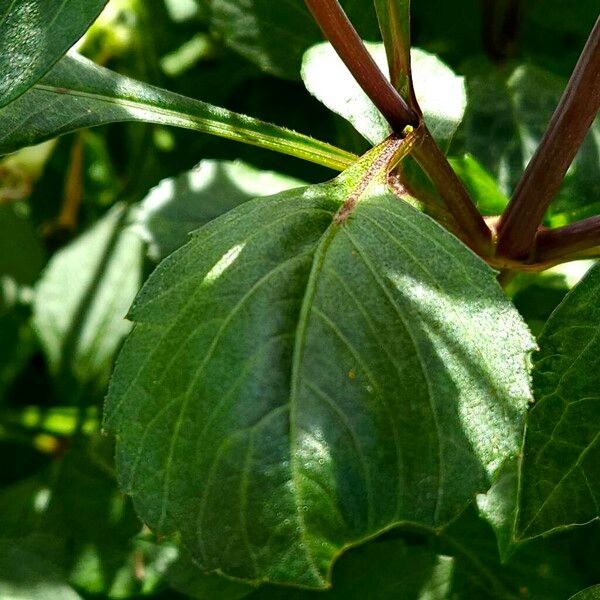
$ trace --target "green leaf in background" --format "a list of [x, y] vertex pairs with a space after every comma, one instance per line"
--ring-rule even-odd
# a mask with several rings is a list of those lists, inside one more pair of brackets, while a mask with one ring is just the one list
[[578, 593], [569, 600], [600, 600], [600, 585], [596, 585], [586, 589]]
[[493, 272], [453, 236], [387, 190], [381, 155], [389, 145], [383, 144], [333, 182], [250, 201], [201, 228], [188, 244], [161, 263], [141, 292], [130, 314], [136, 324], [119, 358], [106, 403], [105, 427], [117, 436], [117, 462], [120, 481], [147, 525], [163, 534], [179, 532], [192, 555], [204, 568], [249, 580], [291, 583], [318, 588], [328, 584], [332, 563], [342, 551], [404, 521], [437, 528], [458, 514], [476, 492], [485, 490], [499, 465], [518, 452], [529, 391], [529, 355], [534, 341], [496, 283]]
[[528, 538], [600, 518], [600, 414], [598, 410], [600, 377], [599, 363], [600, 357], [600, 311], [597, 306], [600, 293], [600, 268], [596, 267], [569, 294], [550, 318], [539, 339], [540, 351], [536, 358], [534, 373], [534, 389], [536, 403], [528, 415], [523, 457], [520, 472], [517, 535], [522, 538]]
[[[566, 80], [534, 66], [526, 65], [518, 67], [506, 76], [488, 62], [475, 62], [466, 68], [469, 104], [465, 119], [462, 144], [457, 144], [453, 151], [463, 149], [470, 153], [497, 179], [502, 191], [508, 195], [513, 191], [522, 173], [538, 145], [566, 85]], [[571, 221], [600, 213], [600, 118], [597, 118], [567, 175], [566, 179], [547, 216], [547, 224], [559, 227]]]
[[486, 216], [500, 215], [504, 210], [508, 203], [508, 199], [501, 191], [498, 187], [496, 181], [473, 156], [467, 154], [460, 158], [450, 158], [449, 161], [452, 167], [467, 189], [472, 199], [481, 213]]
[[35, 281], [44, 264], [45, 254], [42, 244], [37, 235], [33, 226], [24, 211], [25, 206], [15, 203], [0, 204], [0, 277], [9, 277], [17, 283], [29, 285]]
[[32, 536], [28, 538], [13, 539], [4, 537], [0, 539], [0, 597], [7, 600], [82, 600], [81, 596], [74, 591], [65, 581], [66, 575], [60, 566], [56, 564], [56, 554], [52, 538], [45, 536]]
[[298, 133], [136, 81], [99, 66], [81, 56], [71, 55], [64, 58], [37, 84], [27, 93], [0, 111], [0, 155], [76, 129], [123, 121], [140, 121], [185, 128], [255, 145], [298, 157], [340, 170], [350, 165], [355, 158], [352, 154]]
[[234, 208], [241, 203], [256, 197], [271, 195], [296, 187], [302, 186], [303, 182], [277, 173], [260, 170], [240, 161], [227, 161], [203, 160], [192, 170], [176, 177], [164, 180], [147, 195], [136, 212], [135, 223], [136, 229], [149, 244], [149, 256], [156, 261], [162, 259], [186, 243], [190, 233], [208, 222]]
[[[48, 555], [61, 571], [61, 580], [89, 594], [106, 594], [113, 598], [122, 597], [116, 591], [127, 589], [135, 593], [156, 583], [149, 580], [151, 575], [135, 578], [136, 568], [134, 557], [145, 549], [142, 541], [133, 537], [140, 533], [141, 525], [134, 512], [130, 501], [119, 492], [111, 470], [113, 446], [107, 439], [95, 436], [88, 439], [71, 440], [69, 450], [35, 475], [0, 489], [0, 529], [5, 537], [22, 540], [50, 537], [56, 550], [43, 545], [44, 555]], [[152, 553], [147, 552], [149, 572], [152, 568]], [[167, 566], [176, 556], [162, 556]], [[0, 582], [6, 579], [6, 574], [0, 573]], [[44, 595], [34, 597], [45, 599]]]
[[107, 3], [107, 0], [64, 0], [59, 3], [48, 0], [4, 0], [0, 6], [0, 108], [8, 104], [35, 84], [67, 51], [84, 33], [96, 18]]
[[464, 514], [442, 531], [434, 541], [434, 549], [439, 553], [449, 554], [455, 558], [451, 593], [446, 597], [455, 600], [516, 600], [521, 597], [533, 600], [564, 600], [586, 585], [586, 580], [579, 570], [573, 547], [567, 540], [536, 541], [521, 546], [509, 557], [499, 555], [496, 538], [489, 524], [478, 518], [474, 509], [469, 508]]
[[130, 327], [125, 318], [130, 305], [141, 284], [143, 252], [143, 241], [127, 227], [128, 210], [118, 205], [86, 232], [52, 257], [35, 289], [33, 312], [33, 324], [45, 350], [52, 373], [67, 384], [71, 376], [81, 385], [92, 384], [102, 389], [108, 378], [114, 356]]
[[[302, 70], [302, 77], [308, 90], [328, 108], [346, 119], [368, 140], [375, 145], [380, 142], [391, 133], [389, 126], [381, 114], [362, 90], [329, 43], [321, 43], [310, 48], [304, 55]], [[464, 115], [466, 104], [466, 94], [463, 78], [456, 75], [435, 56], [421, 50], [415, 49], [411, 53], [414, 88], [428, 127], [436, 140], [445, 147], [449, 144]], [[367, 43], [366, 46], [384, 73], [388, 72], [386, 53], [382, 43]]]
[[[228, 46], [269, 73], [289, 79], [299, 79], [302, 55], [309, 47], [322, 39], [322, 35], [302, 0], [242, 0], [208, 0], [211, 10], [211, 24], [215, 30], [219, 32]], [[363, 37], [373, 40], [380, 40], [374, 9], [362, 0], [341, 0], [344, 9]]]

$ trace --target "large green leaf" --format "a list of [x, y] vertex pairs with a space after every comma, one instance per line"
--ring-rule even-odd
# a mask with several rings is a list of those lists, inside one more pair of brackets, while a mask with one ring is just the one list
[[99, 14], [108, 0], [64, 0], [58, 3], [50, 0], [4, 0], [0, 6], [0, 107], [4, 106], [23, 93], [39, 80], [67, 51], [83, 34]]
[[[390, 132], [389, 124], [361, 89], [354, 78], [329, 43], [321, 43], [311, 48], [305, 53], [302, 68], [302, 76], [307, 89], [330, 109], [348, 120], [366, 139], [375, 144], [381, 142]], [[463, 117], [466, 106], [466, 94], [463, 78], [456, 75], [435, 56], [421, 50], [416, 49], [411, 52], [412, 60], [412, 73], [415, 92], [429, 129], [438, 142], [445, 146], [450, 142]], [[384, 73], [388, 71], [385, 47], [380, 43], [368, 43], [366, 46]]]
[[186, 242], [190, 233], [211, 220], [244, 202], [256, 197], [269, 195], [303, 185], [299, 180], [272, 172], [260, 170], [240, 161], [226, 161], [204, 160], [192, 170], [173, 178], [165, 179], [147, 195], [136, 212], [136, 227], [150, 244], [149, 253], [152, 259], [156, 260], [164, 258]]
[[569, 294], [553, 314], [542, 333], [539, 341], [540, 351], [536, 358], [534, 373], [534, 387], [536, 402], [528, 417], [520, 478], [520, 502], [517, 525], [517, 532], [520, 537], [530, 537], [600, 518], [600, 413], [598, 409], [600, 377], [598, 366], [600, 354], [600, 311], [597, 306], [600, 295], [600, 267], [595, 267]]
[[119, 478], [147, 525], [162, 533], [179, 531], [194, 557], [208, 569], [255, 581], [267, 580], [316, 587], [327, 585], [333, 560], [346, 548], [404, 521], [438, 528], [458, 513], [478, 490], [485, 490], [498, 465], [518, 451], [524, 410], [530, 399], [528, 369], [533, 340], [486, 265], [436, 223], [390, 193], [385, 185], [385, 143], [335, 181], [245, 203], [199, 230], [190, 242], [162, 263], [144, 287], [131, 312], [136, 325], [119, 358], [106, 403], [106, 428], [116, 434]]
[[0, 155], [76, 129], [123, 121], [142, 121], [185, 128], [247, 143], [303, 158], [341, 170], [350, 164], [355, 157], [349, 153], [295, 132], [139, 82], [101, 67], [80, 56], [70, 54], [62, 60], [37, 84], [27, 93], [0, 111]]
[[100, 390], [105, 384], [112, 365], [113, 358], [130, 326], [125, 319], [128, 309], [141, 284], [143, 252], [143, 241], [127, 227], [127, 212], [123, 206], [116, 206], [92, 228], [56, 254], [49, 263], [35, 289], [33, 324], [46, 352], [51, 370], [61, 384], [68, 384], [71, 376], [80, 384], [97, 384]]
[[[263, 70], [281, 77], [292, 79], [299, 79], [302, 55], [307, 48], [321, 40], [322, 35], [302, 0], [242, 0], [207, 0], [211, 7], [211, 24], [222, 36], [227, 45], [257, 65]], [[363, 36], [373, 40], [380, 39], [374, 10], [362, 0], [340, 0], [343, 6], [353, 23], [359, 30]]]

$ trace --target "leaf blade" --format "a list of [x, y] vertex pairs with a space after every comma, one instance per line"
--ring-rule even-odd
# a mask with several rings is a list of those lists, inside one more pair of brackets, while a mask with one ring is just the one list
[[[386, 190], [382, 171], [372, 172], [380, 148], [334, 182], [245, 203], [199, 230], [190, 243], [167, 259], [143, 289], [130, 315], [137, 323], [120, 356], [107, 399], [105, 427], [118, 435], [117, 460], [121, 486], [131, 494], [146, 523], [162, 532], [180, 531], [192, 555], [207, 569], [256, 582], [269, 581], [318, 588], [328, 586], [333, 562], [341, 552], [403, 522], [438, 528], [458, 514], [476, 491], [485, 489], [499, 464], [518, 451], [523, 415], [529, 394], [528, 361], [531, 339], [498, 287], [490, 270], [455, 238]], [[469, 325], [485, 332], [478, 341], [471, 334], [460, 348], [454, 346]], [[466, 292], [481, 276], [488, 284], [467, 300]], [[389, 237], [395, 235], [405, 240], [402, 253]], [[352, 199], [354, 208], [350, 214], [340, 209]], [[501, 327], [504, 343], [497, 345], [497, 327]], [[443, 403], [452, 389], [453, 406]], [[351, 296], [369, 304], [361, 308]], [[407, 395], [398, 395], [398, 389], [411, 389]], [[511, 365], [510, 374], [497, 365]], [[233, 374], [226, 364], [239, 365]]]
[[39, 0], [26, 0], [14, 2], [6, 2], [4, 8], [0, 10], [0, 108], [10, 103], [34, 85], [67, 51], [84, 33], [97, 17], [106, 4], [108, 0], [93, 0], [84, 2], [80, 0], [64, 0], [59, 6]]
[[59, 62], [51, 72], [29, 92], [8, 106], [0, 110], [0, 123], [2, 130], [0, 137], [0, 153], [6, 153], [80, 128], [125, 121], [141, 121], [185, 128], [259, 146], [315, 162], [340, 170], [351, 164], [355, 158], [353, 154], [295, 132], [218, 107], [145, 84], [103, 68], [80, 56], [70, 55]]
[[534, 389], [537, 401], [528, 415], [523, 457], [520, 468], [517, 536], [526, 539], [600, 518], [598, 479], [595, 468], [600, 454], [600, 421], [597, 408], [597, 379], [594, 363], [598, 350], [598, 332], [599, 318], [594, 303], [600, 291], [600, 271], [596, 265], [566, 297], [550, 318], [540, 337], [540, 352], [536, 359], [534, 374]]

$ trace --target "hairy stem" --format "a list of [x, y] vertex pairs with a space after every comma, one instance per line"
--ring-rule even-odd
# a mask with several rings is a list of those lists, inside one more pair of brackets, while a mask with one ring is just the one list
[[471, 247], [481, 255], [486, 256], [490, 254], [492, 245], [490, 229], [477, 209], [464, 186], [455, 173], [441, 150], [425, 126], [421, 143], [413, 148], [412, 155], [437, 189], [447, 208], [460, 228], [465, 233]]
[[537, 150], [518, 185], [511, 201], [500, 221], [498, 229], [498, 253], [514, 259], [527, 258], [531, 251], [536, 233], [546, 211], [558, 190], [600, 107], [600, 17], [594, 27], [546, 132]]
[[[304, 0], [324, 34], [353, 75], [358, 83], [389, 123], [395, 133], [401, 134], [407, 125], [415, 126], [420, 124], [421, 118], [419, 114], [410, 108], [380, 70], [366, 49], [362, 41], [337, 0]], [[440, 149], [423, 124], [419, 128], [419, 142], [415, 145], [412, 154], [438, 190], [450, 212], [463, 232], [473, 250], [485, 256], [491, 253], [491, 234], [483, 219], [472, 202], [465, 188], [457, 177]]]
[[365, 47], [362, 41], [337, 0], [305, 0], [306, 4], [313, 15], [324, 35], [329, 41], [361, 87], [386, 119], [395, 133], [400, 134], [407, 125], [417, 126], [419, 122], [419, 117], [406, 103], [381, 71]]
[[552, 229], [542, 229], [536, 234], [535, 260], [544, 261], [568, 256], [600, 246], [600, 216], [593, 217], [576, 222], [563, 227]]

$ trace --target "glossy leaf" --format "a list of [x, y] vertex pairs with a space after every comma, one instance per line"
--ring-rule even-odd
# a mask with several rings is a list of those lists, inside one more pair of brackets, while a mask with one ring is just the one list
[[520, 475], [520, 496], [517, 532], [520, 537], [528, 538], [600, 518], [600, 419], [598, 387], [600, 383], [598, 364], [600, 353], [600, 312], [597, 307], [600, 294], [600, 269], [596, 267], [573, 289], [550, 318], [540, 337], [540, 351], [536, 358], [534, 373], [534, 388], [536, 403], [528, 416], [523, 456]]
[[0, 155], [76, 129], [123, 121], [140, 121], [185, 128], [255, 145], [299, 157], [340, 170], [352, 163], [354, 155], [295, 132], [139, 82], [99, 66], [81, 56], [71, 55], [61, 60], [39, 83], [26, 94], [0, 111]]
[[174, 178], [164, 180], [147, 195], [136, 212], [136, 228], [150, 245], [149, 252], [152, 259], [157, 260], [163, 258], [185, 244], [191, 232], [215, 218], [242, 203], [256, 197], [269, 195], [303, 185], [301, 181], [272, 172], [262, 171], [242, 162], [204, 160], [193, 169]]
[[70, 375], [81, 384], [93, 383], [101, 387], [107, 381], [113, 358], [130, 326], [125, 319], [128, 309], [141, 284], [143, 251], [143, 240], [126, 228], [127, 212], [123, 206], [117, 206], [93, 227], [56, 254], [49, 263], [35, 290], [33, 324], [45, 350], [53, 374], [68, 381]]
[[328, 584], [332, 563], [343, 550], [405, 521], [437, 528], [456, 516], [477, 491], [484, 491], [499, 465], [519, 450], [523, 414], [530, 399], [528, 369], [533, 340], [485, 264], [437, 224], [392, 194], [385, 185], [387, 142], [333, 182], [248, 202], [199, 229], [192, 241], [163, 262], [145, 285], [130, 314], [136, 324], [119, 358], [106, 403], [106, 429], [116, 434], [119, 478], [146, 524], [161, 533], [180, 532], [193, 557], [206, 568], [245, 579], [322, 587]]
[[67, 51], [84, 33], [96, 18], [107, 3], [107, 0], [67, 0], [57, 3], [47, 0], [6, 0], [0, 7], [0, 108], [8, 104], [36, 83]]
[[[390, 132], [389, 125], [358, 85], [349, 71], [328, 42], [310, 48], [303, 57], [302, 76], [307, 89], [331, 110], [345, 118], [368, 140], [374, 144], [381, 142]], [[419, 102], [429, 129], [438, 142], [445, 146], [450, 142], [463, 117], [466, 106], [466, 94], [463, 79], [455, 74], [435, 56], [416, 48], [412, 53], [412, 72], [416, 97]], [[383, 44], [368, 43], [367, 47], [383, 72], [387, 72], [387, 60]]]

